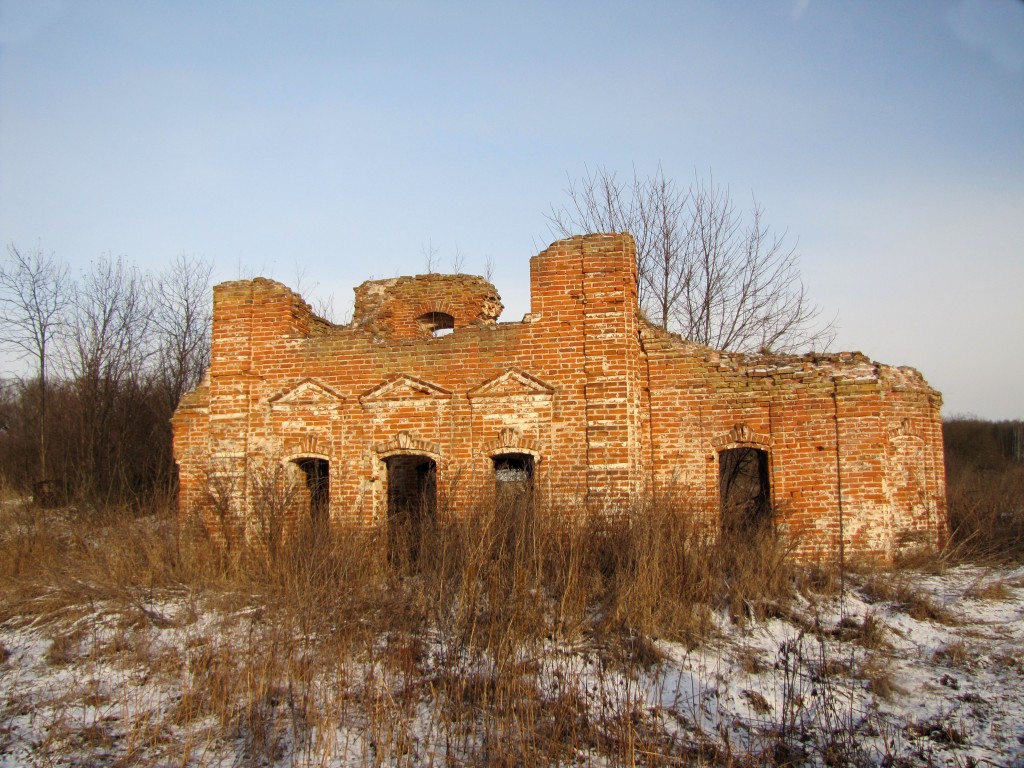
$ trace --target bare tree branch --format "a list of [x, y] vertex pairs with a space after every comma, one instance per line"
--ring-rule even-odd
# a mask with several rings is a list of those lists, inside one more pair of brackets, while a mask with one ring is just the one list
[[457, 245], [453, 255], [451, 258], [451, 273], [456, 274], [461, 273], [465, 263], [465, 256], [461, 251]]
[[695, 179], [688, 190], [682, 190], [659, 169], [652, 177], [642, 178], [634, 172], [631, 184], [620, 182], [614, 173], [600, 167], [577, 181], [570, 179], [566, 192], [569, 201], [561, 207], [553, 206], [546, 216], [553, 235], [564, 237], [585, 233], [630, 231], [636, 241], [639, 305], [662, 329], [678, 331], [688, 339], [724, 350], [789, 352], [809, 347], [826, 348], [834, 336], [834, 322], [821, 323], [820, 308], [810, 302], [799, 272], [799, 260], [794, 247], [786, 244], [786, 233], [776, 234], [764, 223], [763, 210], [755, 199], [747, 216], [737, 210], [728, 189], [716, 185], [713, 180]]
[[431, 274], [435, 273], [438, 265], [438, 260], [439, 248], [433, 245], [432, 241], [429, 241], [428, 245], [422, 248], [424, 260], [424, 265], [427, 273]]
[[34, 359], [39, 381], [38, 425], [39, 479], [46, 480], [46, 453], [45, 428], [47, 401], [47, 366], [52, 345], [65, 328], [70, 286], [67, 267], [52, 254], [47, 255], [39, 246], [30, 251], [22, 252], [12, 243], [7, 246], [7, 255], [0, 264], [0, 341], [21, 354]]
[[126, 478], [136, 457], [124, 454], [138, 409], [143, 408], [148, 382], [148, 369], [153, 353], [153, 290], [149, 280], [139, 269], [122, 258], [106, 256], [96, 261], [74, 286], [71, 329], [65, 354], [68, 376], [78, 393], [76, 413], [78, 420], [78, 457], [73, 469], [77, 477], [74, 485], [78, 493], [96, 498], [116, 484], [112, 478]]
[[156, 278], [154, 321], [158, 337], [157, 346], [161, 363], [158, 369], [172, 410], [185, 392], [195, 388], [208, 366], [212, 317], [211, 290], [212, 263], [204, 258], [192, 257], [181, 254]]

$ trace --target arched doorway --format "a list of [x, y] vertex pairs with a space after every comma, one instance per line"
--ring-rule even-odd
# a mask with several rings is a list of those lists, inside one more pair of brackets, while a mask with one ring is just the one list
[[495, 487], [494, 522], [496, 526], [494, 530], [495, 541], [501, 552], [523, 551], [523, 547], [529, 547], [534, 540], [535, 529], [534, 476], [536, 457], [530, 453], [509, 451], [492, 455]]
[[330, 492], [330, 467], [328, 459], [313, 457], [301, 457], [292, 460], [302, 471], [309, 496], [309, 511], [310, 519], [316, 523], [325, 523], [329, 518]]
[[772, 521], [769, 457], [767, 451], [751, 447], [722, 449], [719, 453], [719, 478], [721, 523], [723, 533], [755, 534], [770, 529]]
[[420, 556], [424, 533], [436, 524], [437, 490], [437, 464], [432, 457], [420, 454], [397, 454], [385, 458], [384, 462], [387, 469], [387, 519], [390, 557], [392, 561], [408, 559], [414, 563]]

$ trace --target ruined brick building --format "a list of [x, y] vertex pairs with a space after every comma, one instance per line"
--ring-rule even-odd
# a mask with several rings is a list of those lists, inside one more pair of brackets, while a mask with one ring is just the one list
[[380, 524], [417, 498], [432, 515], [440, 498], [457, 510], [504, 487], [527, 488], [566, 509], [622, 510], [656, 493], [684, 499], [707, 526], [730, 525], [730, 515], [767, 520], [806, 558], [835, 555], [887, 559], [907, 546], [937, 546], [947, 533], [939, 396], [914, 369], [877, 364], [859, 353], [795, 356], [734, 354], [703, 347], [649, 325], [638, 311], [634, 246], [629, 235], [591, 235], [558, 242], [530, 260], [532, 309], [520, 322], [497, 322], [502, 303], [494, 287], [480, 277], [435, 274], [366, 282], [357, 288], [353, 321], [337, 327], [314, 315], [302, 297], [280, 284], [263, 278], [219, 284], [215, 289], [211, 366], [202, 384], [184, 398], [172, 421], [183, 509], [200, 513], [216, 528], [210, 487], [229, 488], [236, 515], [251, 509], [254, 472], [276, 467], [298, 479], [303, 494], [299, 512], [328, 520]]

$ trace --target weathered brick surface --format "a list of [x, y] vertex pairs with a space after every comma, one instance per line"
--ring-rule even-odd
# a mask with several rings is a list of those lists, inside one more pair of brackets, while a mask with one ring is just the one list
[[[175, 452], [179, 464], [183, 510], [203, 512], [214, 531], [219, 523], [210, 489], [229, 490], [234, 511], [243, 517], [250, 504], [252, 475], [277, 465], [297, 474], [296, 458], [320, 458], [329, 461], [331, 519], [374, 523], [387, 515], [387, 457], [416, 454], [436, 461], [438, 496], [457, 511], [494, 488], [494, 456], [511, 452], [534, 456], [536, 485], [550, 497], [564, 496], [565, 509], [621, 509], [647, 494], [684, 493], [709, 526], [719, 521], [719, 451], [740, 446], [766, 451], [776, 523], [803, 558], [857, 557], [888, 560], [905, 545], [939, 546], [947, 532], [939, 396], [915, 370], [880, 365], [857, 353], [790, 356], [731, 354], [703, 347], [649, 326], [637, 311], [634, 249], [629, 235], [594, 235], [557, 242], [531, 260], [531, 311], [522, 322], [497, 323], [501, 300], [492, 285], [478, 277], [433, 275], [368, 282], [359, 287], [353, 324], [337, 328], [314, 316], [302, 298], [279, 283], [263, 279], [226, 283], [215, 287], [212, 361], [206, 380], [183, 400], [174, 418]], [[455, 331], [435, 338], [423, 318], [450, 316]]]

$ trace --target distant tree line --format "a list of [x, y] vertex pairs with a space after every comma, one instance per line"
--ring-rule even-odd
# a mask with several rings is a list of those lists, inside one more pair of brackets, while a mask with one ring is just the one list
[[1014, 420], [990, 421], [967, 417], [956, 417], [945, 421], [943, 427], [947, 464], [953, 467], [968, 466], [983, 470], [999, 470], [1012, 463], [1024, 463], [1024, 421]]
[[1008, 558], [1018, 562], [1024, 560], [1024, 421], [987, 421], [970, 417], [958, 417], [944, 421], [943, 427], [945, 447], [947, 492], [951, 527], [956, 545], [970, 553], [998, 559]]
[[109, 503], [140, 502], [161, 494], [173, 494], [176, 482], [169, 420], [182, 395], [196, 385], [206, 369], [209, 353], [212, 265], [204, 259], [180, 256], [157, 272], [143, 270], [123, 257], [101, 256], [83, 273], [73, 276], [62, 261], [38, 247], [26, 251], [11, 243], [0, 257], [0, 340], [8, 355], [19, 354], [29, 366], [20, 376], [8, 370], [0, 383], [0, 479], [8, 488], [45, 494], [55, 501]]

